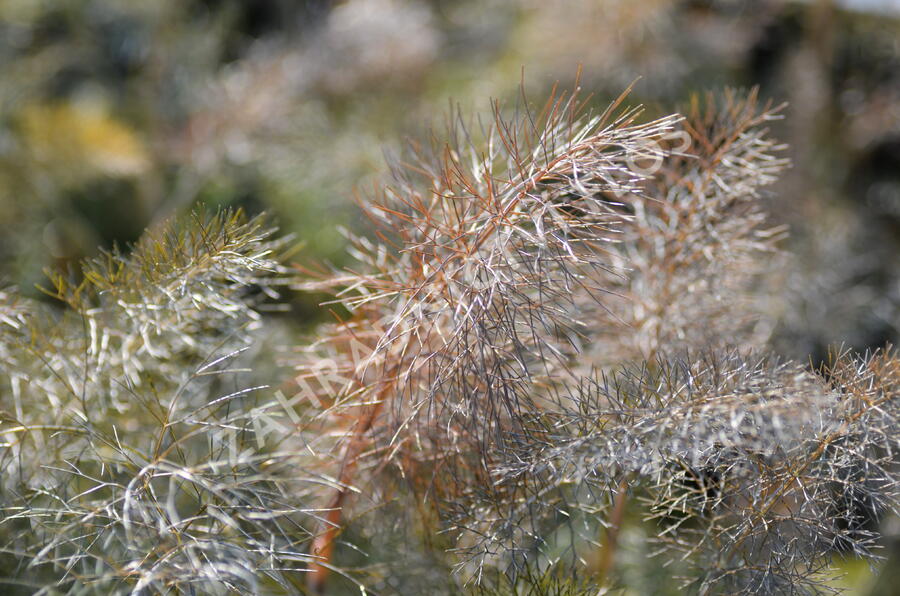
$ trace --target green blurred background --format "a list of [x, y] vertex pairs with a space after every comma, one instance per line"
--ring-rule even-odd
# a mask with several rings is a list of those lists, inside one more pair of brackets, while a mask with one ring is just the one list
[[[440, 0], [252, 1], [206, 0], [0, 0], [0, 281], [35, 296], [45, 267], [66, 268], [106, 247], [131, 243], [145, 230], [200, 203], [269, 212], [304, 245], [298, 260], [346, 263], [341, 226], [365, 232], [366, 224], [352, 204], [385, 177], [384, 153], [398, 154], [407, 138], [421, 138], [441, 126], [452, 104], [489, 119], [491, 97], [514, 103], [523, 77], [529, 98], [540, 103], [556, 81], [569, 86], [582, 65], [582, 85], [601, 107], [640, 76], [630, 101], [647, 105], [649, 116], [674, 111], [696, 92], [759, 85], [762, 96], [789, 102], [783, 121], [773, 123], [774, 134], [787, 143], [794, 166], [768, 196], [773, 223], [790, 225], [789, 257], [766, 322], [774, 349], [785, 356], [818, 361], [835, 342], [861, 351], [897, 341], [900, 324], [900, 0], [733, 1], [729, 0]], [[314, 298], [294, 296], [294, 322], [304, 327], [318, 319]], [[851, 578], [869, 591], [871, 580]]]

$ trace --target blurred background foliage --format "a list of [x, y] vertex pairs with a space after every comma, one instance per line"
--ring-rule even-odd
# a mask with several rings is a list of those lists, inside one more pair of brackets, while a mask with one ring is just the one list
[[[900, 0], [640, 0], [344, 0], [143, 0], [0, 1], [0, 279], [33, 295], [46, 267], [65, 268], [107, 246], [132, 244], [142, 232], [200, 203], [272, 212], [284, 231], [295, 233], [304, 246], [299, 260], [345, 263], [342, 226], [366, 230], [353, 205], [384, 173], [384, 153], [396, 153], [406, 138], [423, 138], [431, 124], [438, 128], [453, 104], [488, 116], [491, 96], [513, 105], [523, 79], [530, 100], [543, 100], [555, 82], [571, 85], [581, 64], [583, 86], [601, 107], [640, 76], [629, 102], [646, 104], [651, 115], [666, 114], [699, 91], [760, 85], [762, 96], [790, 102], [783, 121], [773, 123], [774, 136], [788, 143], [794, 165], [768, 198], [773, 222], [791, 227], [781, 282], [768, 299], [773, 346], [784, 356], [822, 361], [829, 345], [841, 342], [859, 351], [897, 341], [900, 324]], [[303, 327], [318, 318], [314, 298], [297, 296], [294, 322]]]

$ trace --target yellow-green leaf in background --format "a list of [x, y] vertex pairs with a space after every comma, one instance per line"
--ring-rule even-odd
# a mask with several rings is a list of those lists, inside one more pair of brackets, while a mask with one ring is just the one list
[[116, 119], [101, 105], [94, 103], [61, 103], [57, 104], [34, 104], [23, 108], [20, 121], [23, 140], [36, 160], [56, 174], [71, 182], [79, 182], [95, 176], [107, 176], [122, 177], [141, 174], [149, 167], [150, 161], [146, 148], [135, 132], [124, 123]]

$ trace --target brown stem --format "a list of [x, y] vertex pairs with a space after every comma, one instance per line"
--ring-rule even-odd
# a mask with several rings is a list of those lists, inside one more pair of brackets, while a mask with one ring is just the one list
[[614, 563], [614, 558], [617, 547], [619, 535], [626, 507], [627, 497], [627, 480], [623, 479], [618, 486], [608, 526], [606, 530], [606, 541], [601, 550], [598, 567], [598, 572], [599, 584], [603, 585], [609, 576]]
[[[521, 190], [502, 206], [499, 212], [476, 237], [467, 255], [469, 256], [479, 249], [484, 242], [500, 227], [500, 222], [508, 217], [522, 199], [542, 181], [552, 175], [557, 166], [573, 155], [589, 149], [596, 141], [592, 138], [572, 147], [555, 158], [539, 171], [524, 182]], [[602, 126], [629, 94], [637, 81], [633, 81], [603, 113], [599, 119]], [[546, 118], [549, 123], [557, 116], [559, 109], [565, 109], [562, 105], [562, 97], [556, 98], [552, 96], [544, 109], [550, 112]], [[634, 120], [634, 113], [623, 123], [627, 126]], [[499, 109], [495, 107], [496, 120], [500, 122]], [[573, 112], [578, 110], [577, 104], [572, 107]], [[576, 77], [575, 89], [580, 85]], [[568, 101], [575, 102], [574, 94]], [[501, 134], [501, 141], [506, 142], [505, 138]], [[516, 146], [512, 142], [509, 147]]]
[[324, 521], [325, 528], [317, 534], [312, 543], [310, 553], [317, 559], [310, 565], [309, 586], [315, 593], [325, 593], [326, 581], [330, 573], [329, 563], [332, 559], [335, 541], [340, 531], [344, 504], [350, 490], [360, 456], [366, 444], [365, 436], [371, 428], [381, 411], [385, 395], [392, 384], [387, 384], [378, 394], [375, 402], [363, 416], [358, 426], [354, 429], [352, 437], [346, 445], [342, 457], [341, 471], [338, 478], [339, 486], [333, 497]]

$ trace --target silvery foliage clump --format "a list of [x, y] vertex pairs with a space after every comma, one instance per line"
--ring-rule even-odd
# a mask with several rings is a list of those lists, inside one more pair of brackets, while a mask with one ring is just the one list
[[[331, 563], [337, 534], [374, 500], [413, 499], [426, 528], [441, 532], [461, 589], [539, 592], [552, 583], [562, 592], [615, 586], [617, 537], [629, 509], [655, 529], [656, 554], [698, 593], [813, 593], [831, 588], [836, 553], [876, 558], [877, 531], [867, 520], [897, 513], [897, 417], [900, 362], [890, 349], [860, 358], [842, 352], [821, 371], [770, 356], [766, 344], [772, 326], [764, 309], [772, 275], [785, 259], [776, 247], [786, 230], [769, 223], [762, 192], [788, 164], [766, 127], [780, 109], [759, 103], [755, 93], [729, 92], [692, 103], [686, 113], [641, 122], [639, 109], [620, 109], [623, 96], [601, 114], [592, 115], [577, 95], [555, 95], [537, 111], [522, 101], [509, 111], [495, 105], [493, 123], [467, 121], [455, 113], [444, 137], [427, 144], [413, 143], [380, 194], [362, 205], [378, 229], [376, 237], [351, 237], [359, 264], [348, 271], [317, 272], [301, 287], [330, 293], [351, 315], [321, 328], [297, 364], [304, 389], [336, 431], [327, 449], [333, 456], [332, 473], [342, 484], [324, 504], [330, 511], [313, 544], [313, 554]], [[311, 585], [324, 590], [328, 570], [314, 565]], [[352, 486], [367, 496], [354, 500]]]
[[[225, 212], [214, 215], [199, 213], [180, 224], [169, 224], [148, 233], [128, 254], [113, 251], [85, 264], [77, 282], [55, 273], [51, 293], [58, 307], [21, 298], [13, 287], [0, 292], [0, 436], [0, 549], [5, 588], [37, 593], [258, 593], [271, 588], [289, 592], [309, 560], [305, 545], [311, 532], [308, 487], [328, 480], [308, 471], [302, 445], [291, 439], [290, 423], [275, 393], [245, 367], [258, 356], [264, 336], [262, 312], [292, 276], [282, 263], [289, 238], [277, 239], [266, 220]], [[281, 436], [260, 427], [263, 421], [282, 429]]]
[[815, 593], [828, 587], [828, 558], [841, 553], [873, 558], [878, 534], [866, 524], [867, 516], [897, 511], [897, 398], [900, 364], [890, 353], [878, 353], [866, 359], [843, 358], [822, 371], [829, 380], [794, 363], [784, 363], [734, 350], [658, 358], [655, 362], [591, 378], [568, 397], [569, 406], [536, 419], [527, 439], [509, 447], [494, 470], [491, 491], [503, 490], [507, 497], [500, 503], [489, 494], [474, 494], [461, 519], [484, 532], [478, 548], [516, 543], [526, 559], [545, 539], [533, 531], [537, 520], [554, 518], [560, 510], [581, 521], [570, 525], [573, 549], [596, 538], [597, 526], [589, 522], [591, 516], [608, 516], [621, 490], [640, 500], [646, 518], [654, 523], [660, 556], [688, 562], [692, 569], [684, 581], [700, 593]]

